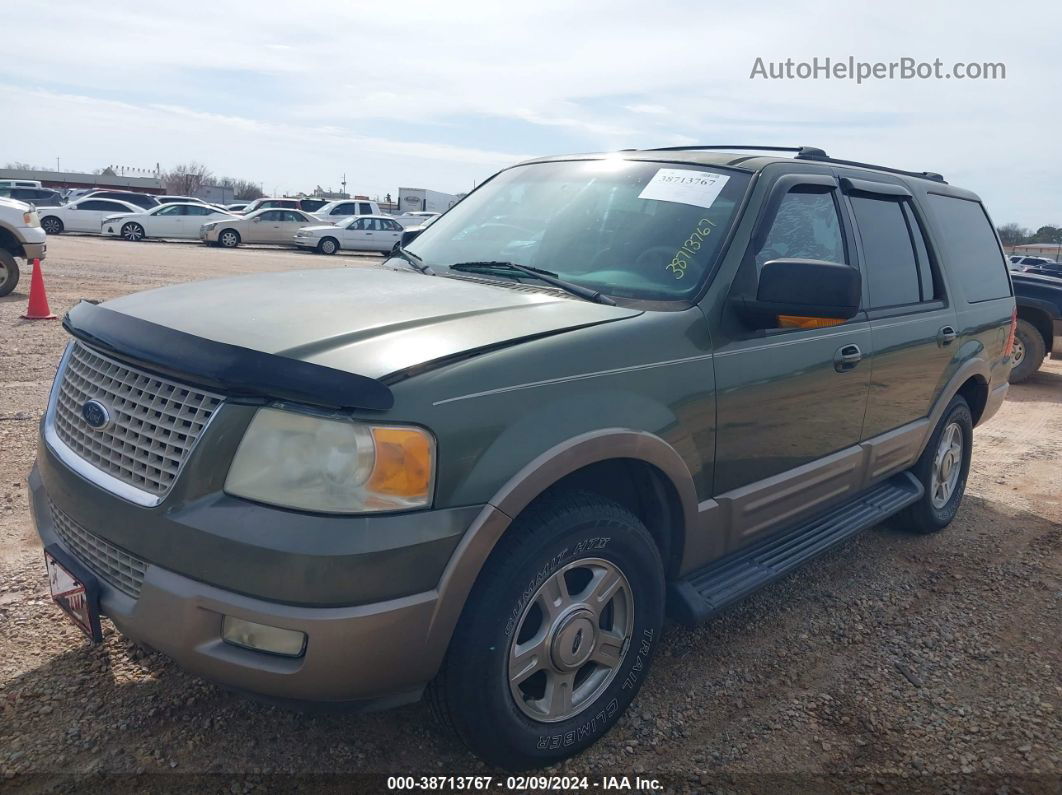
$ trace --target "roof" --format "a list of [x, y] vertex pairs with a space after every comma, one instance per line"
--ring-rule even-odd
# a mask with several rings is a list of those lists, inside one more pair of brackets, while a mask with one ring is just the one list
[[162, 188], [161, 180], [156, 177], [111, 176], [99, 174], [91, 174], [79, 172], [66, 172], [4, 169], [0, 169], [0, 179], [32, 180], [44, 182], [51, 182], [74, 183], [97, 186], [101, 188], [109, 187], [122, 188], [137, 188], [158, 190]]
[[[524, 163], [560, 161], [576, 159], [599, 159], [609, 157], [620, 157], [631, 160], [666, 162], [724, 167], [755, 173], [772, 164], [782, 162], [818, 163], [844, 166], [911, 177], [939, 184], [946, 184], [941, 175], [930, 171], [915, 172], [884, 166], [830, 157], [822, 148], [807, 146], [790, 147], [750, 146], [718, 146], [714, 145], [698, 146], [693, 145], [686, 147], [668, 147], [644, 149], [626, 149], [613, 152], [555, 156], [532, 159]], [[779, 156], [773, 152], [792, 152], [793, 156]]]

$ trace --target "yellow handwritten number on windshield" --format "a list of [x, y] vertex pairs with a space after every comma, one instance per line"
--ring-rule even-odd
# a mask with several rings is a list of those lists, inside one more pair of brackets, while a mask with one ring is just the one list
[[698, 222], [694, 231], [678, 250], [670, 263], [665, 267], [674, 274], [675, 279], [684, 278], [691, 259], [701, 248], [702, 244], [716, 225], [712, 220], [704, 218]]

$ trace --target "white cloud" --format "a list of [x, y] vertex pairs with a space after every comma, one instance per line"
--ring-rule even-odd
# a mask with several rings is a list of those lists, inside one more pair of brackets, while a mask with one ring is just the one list
[[[1053, 186], [1059, 173], [1056, 43], [1062, 12], [1057, 4], [1023, 0], [1006, 5], [980, 0], [959, 7], [906, 0], [874, 5], [811, 0], [798, 7], [778, 0], [751, 7], [694, 2], [564, 2], [544, 0], [534, 4], [406, 0], [395, 8], [321, 0], [302, 6], [268, 0], [146, 5], [140, 0], [110, 0], [105, 4], [52, 0], [45, 4], [16, 3], [4, 8], [5, 27], [25, 34], [8, 39], [0, 76], [5, 123], [0, 129], [0, 157], [50, 162], [57, 153], [90, 167], [124, 158], [166, 164], [198, 157], [220, 171], [260, 176], [282, 188], [304, 188], [352, 171], [360, 189], [377, 191], [402, 182], [459, 190], [522, 154], [705, 142], [821, 145], [835, 155], [939, 172], [983, 194], [998, 219], [1037, 224], [1062, 220], [1062, 198]], [[749, 80], [753, 60], [850, 56], [863, 60], [1004, 61], [1008, 71], [1006, 81], [777, 81]], [[475, 142], [462, 143], [457, 134], [474, 130]]]

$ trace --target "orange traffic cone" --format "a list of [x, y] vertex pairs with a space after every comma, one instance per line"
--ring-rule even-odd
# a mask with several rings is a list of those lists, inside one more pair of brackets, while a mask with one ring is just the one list
[[47, 298], [42, 272], [39, 259], [34, 258], [27, 311], [22, 317], [28, 319], [56, 319], [55, 315], [51, 313]]

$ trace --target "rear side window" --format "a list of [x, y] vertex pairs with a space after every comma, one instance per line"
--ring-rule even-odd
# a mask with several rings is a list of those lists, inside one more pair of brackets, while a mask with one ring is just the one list
[[366, 203], [360, 203], [359, 206], [358, 214], [367, 215], [372, 214], [372, 206]]
[[991, 224], [981, 204], [975, 201], [936, 194], [929, 194], [929, 207], [941, 231], [942, 256], [953, 278], [961, 279], [967, 299], [970, 303], [1011, 296], [1011, 290], [1005, 262]]
[[850, 198], [862, 244], [871, 307], [876, 308], [917, 303], [922, 300], [919, 267], [911, 234], [902, 204], [898, 200], [851, 196]]

